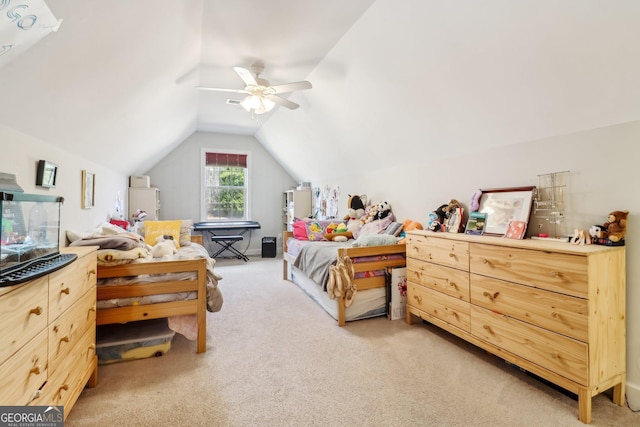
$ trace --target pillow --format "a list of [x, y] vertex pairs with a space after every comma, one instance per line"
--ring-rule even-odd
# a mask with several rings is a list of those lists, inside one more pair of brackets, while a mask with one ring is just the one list
[[388, 216], [382, 219], [372, 221], [363, 225], [357, 233], [354, 232], [354, 238], [358, 239], [361, 235], [376, 234], [380, 234], [384, 232], [388, 226], [392, 223], [394, 219], [392, 214], [389, 214]]
[[179, 247], [180, 236], [180, 232], [182, 224], [182, 220], [174, 220], [172, 221], [144, 221], [144, 231], [145, 243], [150, 246], [154, 246], [159, 236], [167, 235], [172, 236], [177, 247]]
[[293, 234], [296, 239], [301, 240], [310, 240], [314, 241], [327, 240], [324, 235], [327, 234], [327, 229], [335, 229], [338, 225], [346, 222], [342, 220], [314, 220], [310, 219], [308, 220], [298, 220], [293, 223]]
[[365, 235], [361, 235], [358, 239], [354, 241], [352, 246], [355, 247], [376, 246], [397, 244], [397, 240], [395, 236], [387, 234], [367, 234]]
[[180, 233], [179, 240], [179, 246], [187, 246], [191, 245], [191, 232], [194, 226], [193, 220], [189, 219], [187, 220], [182, 220], [181, 223]]
[[295, 239], [300, 240], [308, 240], [307, 235], [306, 226], [306, 222], [303, 220], [298, 220], [293, 223], [293, 235]]

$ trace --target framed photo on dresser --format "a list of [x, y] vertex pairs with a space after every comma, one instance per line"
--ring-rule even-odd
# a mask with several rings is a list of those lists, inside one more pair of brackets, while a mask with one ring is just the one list
[[529, 186], [527, 187], [517, 187], [482, 190], [479, 211], [487, 215], [483, 234], [487, 235], [504, 236], [507, 232], [510, 222], [515, 221], [521, 221], [528, 223], [532, 206], [535, 186]]

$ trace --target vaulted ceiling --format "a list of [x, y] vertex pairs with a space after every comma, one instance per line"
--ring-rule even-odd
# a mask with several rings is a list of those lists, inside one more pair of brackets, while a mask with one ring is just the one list
[[[47, 0], [47, 5], [62, 23], [60, 29], [0, 68], [0, 123], [106, 165], [125, 174], [145, 172], [196, 130], [254, 135], [298, 179], [337, 172], [353, 166], [353, 158], [368, 168], [384, 168], [390, 153], [409, 153], [418, 149], [434, 157], [515, 143], [640, 119], [640, 2], [633, 0], [604, 1], [596, 0], [487, 0], [428, 1], [424, 0], [144, 0], [107, 2], [95, 0]], [[302, 107], [295, 111], [277, 108], [269, 114], [253, 117], [238, 106], [225, 103], [231, 94], [197, 91], [196, 85], [241, 89], [244, 85], [232, 67], [249, 67], [258, 60], [266, 66], [263, 76], [273, 84], [309, 79], [314, 89], [289, 95]], [[322, 153], [322, 162], [309, 161]]]

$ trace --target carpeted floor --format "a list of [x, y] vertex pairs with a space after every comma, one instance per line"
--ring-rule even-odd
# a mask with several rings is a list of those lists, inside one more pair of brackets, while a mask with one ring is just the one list
[[[219, 261], [215, 269], [224, 277], [220, 284], [225, 300], [222, 311], [208, 314], [207, 353], [195, 354], [195, 344], [176, 334], [170, 351], [161, 357], [100, 366], [98, 387], [84, 390], [66, 422], [67, 427], [116, 425], [131, 426], [493, 426], [584, 426], [577, 420], [578, 404], [571, 397], [529, 376], [499, 359], [431, 325], [419, 324], [408, 326], [403, 320], [391, 321], [381, 318], [352, 322], [342, 328], [296, 286], [282, 280], [282, 259], [252, 258], [250, 262], [227, 260]], [[608, 394], [593, 398], [593, 426], [640, 426], [640, 414], [613, 404]]]

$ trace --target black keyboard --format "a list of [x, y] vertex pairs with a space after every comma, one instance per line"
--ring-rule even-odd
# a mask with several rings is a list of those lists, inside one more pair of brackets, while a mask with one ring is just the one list
[[16, 266], [8, 268], [0, 273], [0, 287], [11, 286], [33, 280], [62, 268], [71, 263], [77, 258], [77, 254], [58, 254], [60, 253], [37, 258]]

